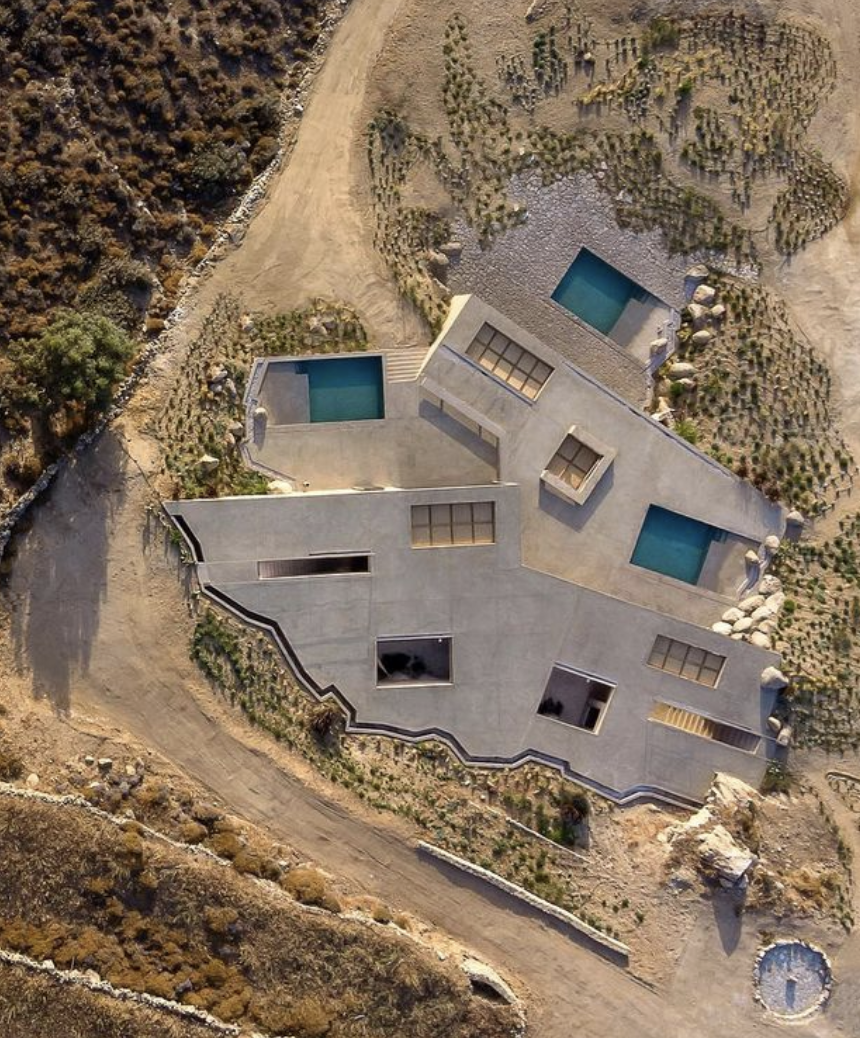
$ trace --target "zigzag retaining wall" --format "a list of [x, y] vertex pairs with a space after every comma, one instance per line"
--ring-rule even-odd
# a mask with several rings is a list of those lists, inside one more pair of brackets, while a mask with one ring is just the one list
[[484, 868], [421, 840], [418, 844], [419, 852], [434, 858], [460, 871], [477, 878], [497, 888], [541, 913], [561, 923], [578, 937], [583, 937], [600, 952], [615, 960], [621, 960], [626, 966], [629, 960], [629, 947], [617, 940], [606, 935], [573, 914], [533, 894], [522, 887]]

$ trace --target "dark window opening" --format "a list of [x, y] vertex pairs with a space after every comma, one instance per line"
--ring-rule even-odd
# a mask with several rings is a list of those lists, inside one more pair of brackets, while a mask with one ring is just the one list
[[289, 577], [333, 575], [368, 573], [370, 569], [370, 555], [358, 555], [317, 556], [295, 559], [262, 561], [258, 563], [258, 575], [260, 579], [273, 579]]
[[597, 733], [613, 692], [613, 686], [594, 678], [557, 666], [553, 668], [537, 713], [552, 718], [577, 728]]
[[381, 638], [377, 642], [377, 686], [420, 684], [446, 684], [451, 682], [451, 637]]

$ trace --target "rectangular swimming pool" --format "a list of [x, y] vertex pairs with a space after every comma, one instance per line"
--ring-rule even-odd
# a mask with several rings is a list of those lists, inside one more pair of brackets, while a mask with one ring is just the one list
[[587, 249], [582, 247], [550, 298], [605, 335], [609, 334], [631, 299], [648, 297], [648, 293], [633, 281]]
[[313, 359], [296, 363], [296, 373], [308, 376], [309, 415], [311, 423], [319, 423], [377, 419], [384, 419], [383, 362], [380, 356], [358, 356]]
[[716, 527], [655, 505], [650, 505], [644, 521], [631, 560], [634, 565], [695, 585], [698, 581], [712, 542], [725, 540], [727, 533]]

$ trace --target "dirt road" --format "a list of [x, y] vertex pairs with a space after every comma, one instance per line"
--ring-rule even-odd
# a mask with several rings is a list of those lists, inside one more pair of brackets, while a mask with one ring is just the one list
[[314, 85], [301, 123], [299, 136], [287, 166], [276, 177], [266, 201], [250, 225], [240, 247], [223, 258], [203, 284], [193, 305], [197, 314], [207, 312], [218, 293], [229, 292], [239, 295], [249, 309], [288, 310], [316, 296], [349, 301], [359, 314], [376, 345], [388, 346], [426, 341], [426, 331], [412, 305], [400, 296], [373, 244], [373, 229], [366, 221], [366, 153], [362, 109], [367, 82], [388, 26], [406, 0], [355, 0], [339, 25], [325, 62]]
[[59, 709], [88, 714], [97, 712], [166, 756], [220, 796], [235, 813], [268, 827], [276, 837], [394, 906], [413, 911], [475, 950], [531, 993], [533, 1034], [542, 1038], [597, 1038], [624, 1033], [649, 1038], [690, 1038], [692, 1024], [704, 1036], [714, 1006], [720, 1006], [720, 1035], [766, 1033], [749, 998], [747, 955], [732, 963], [715, 938], [708, 954], [723, 958], [722, 969], [739, 980], [731, 999], [706, 986], [659, 995], [497, 894], [450, 875], [420, 858], [397, 830], [362, 819], [279, 767], [263, 750], [263, 740], [235, 725], [224, 724], [217, 705], [188, 656], [189, 625], [181, 576], [162, 538], [149, 532], [144, 511], [151, 494], [141, 468], [152, 461], [145, 438], [124, 442], [118, 429], [107, 434], [58, 484], [19, 546], [12, 579], [4, 598], [12, 610], [12, 638], [23, 673], [20, 692], [48, 695]]
[[[240, 291], [250, 305], [284, 308], [318, 293], [342, 297], [357, 307], [377, 340], [410, 341], [421, 329], [388, 281], [355, 201], [358, 126], [363, 90], [386, 27], [403, 0], [356, 0], [337, 32], [307, 109], [292, 161], [275, 182], [270, 200], [254, 221], [241, 248], [225, 259], [202, 288], [179, 335], [175, 352], [160, 359], [160, 378], [135, 401], [126, 418], [57, 481], [48, 501], [35, 514], [31, 531], [19, 539], [12, 579], [2, 598], [11, 611], [10, 651], [15, 663], [0, 679], [51, 700], [58, 710], [101, 714], [149, 744], [217, 793], [235, 813], [261, 824], [311, 858], [392, 904], [412, 910], [473, 948], [530, 992], [534, 1033], [539, 1038], [606, 1038], [611, 1034], [666, 1038], [754, 1036], [770, 1032], [749, 1000], [749, 958], [720, 943], [712, 924], [703, 951], [721, 965], [720, 984], [714, 984], [707, 970], [697, 970], [693, 983], [659, 995], [495, 894], [451, 877], [420, 858], [395, 829], [357, 817], [268, 758], [257, 735], [222, 723], [216, 703], [188, 658], [188, 623], [181, 574], [146, 520], [148, 477], [158, 469], [158, 449], [141, 431], [146, 417], [159, 407], [158, 386], [169, 380], [198, 321], [218, 292]], [[837, 1034], [824, 1022], [815, 1035]]]

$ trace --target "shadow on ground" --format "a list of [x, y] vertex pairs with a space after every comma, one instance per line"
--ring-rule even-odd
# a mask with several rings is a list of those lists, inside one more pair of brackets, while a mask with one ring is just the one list
[[124, 501], [127, 458], [116, 432], [109, 429], [91, 449], [66, 469], [33, 512], [28, 530], [18, 535], [13, 544], [14, 557], [11, 577], [3, 595], [10, 613], [15, 662], [22, 673], [30, 673], [35, 697], [49, 699], [56, 710], [64, 713], [70, 710], [74, 675], [88, 670], [93, 642], [98, 630], [100, 609], [105, 597], [109, 536], [112, 519]]

